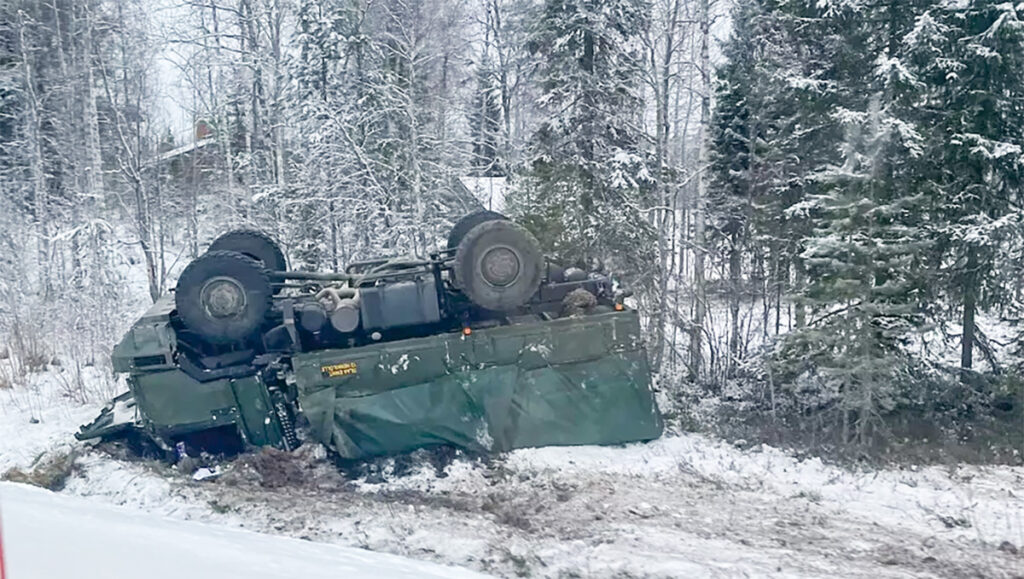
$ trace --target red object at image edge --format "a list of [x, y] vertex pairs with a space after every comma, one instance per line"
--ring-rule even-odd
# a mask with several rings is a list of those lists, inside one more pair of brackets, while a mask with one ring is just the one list
[[2, 529], [2, 518], [0, 518], [0, 579], [5, 579], [5, 569], [3, 552]]

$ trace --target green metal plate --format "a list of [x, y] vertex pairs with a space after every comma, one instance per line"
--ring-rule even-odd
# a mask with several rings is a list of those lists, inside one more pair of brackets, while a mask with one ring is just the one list
[[350, 459], [392, 453], [439, 444], [449, 444], [475, 451], [503, 451], [522, 447], [552, 445], [609, 444], [657, 438], [664, 428], [650, 388], [650, 374], [642, 344], [638, 319], [633, 311], [477, 330], [471, 335], [448, 334], [345, 350], [329, 350], [296, 355], [293, 359], [302, 410], [311, 424], [313, 437]]

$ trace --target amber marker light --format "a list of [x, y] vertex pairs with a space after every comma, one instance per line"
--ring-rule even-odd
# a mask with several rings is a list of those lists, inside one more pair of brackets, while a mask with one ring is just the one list
[[466, 337], [467, 336], [471, 335], [473, 331], [472, 330], [470, 327], [466, 327], [464, 328], [463, 329], [463, 333]]
[[623, 311], [624, 309], [624, 305], [621, 303], [616, 303], [614, 306], [615, 311]]

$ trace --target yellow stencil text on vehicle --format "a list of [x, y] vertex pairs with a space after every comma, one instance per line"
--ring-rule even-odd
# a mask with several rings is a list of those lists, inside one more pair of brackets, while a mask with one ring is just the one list
[[326, 377], [337, 377], [349, 375], [353, 375], [357, 373], [357, 366], [355, 362], [346, 362], [332, 365], [325, 365], [321, 367], [322, 374]]

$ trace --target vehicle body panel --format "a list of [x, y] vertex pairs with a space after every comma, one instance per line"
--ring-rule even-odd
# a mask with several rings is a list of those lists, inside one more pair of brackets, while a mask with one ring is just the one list
[[[426, 446], [450, 445], [476, 452], [498, 452], [525, 447], [552, 445], [609, 444], [655, 439], [664, 429], [650, 386], [650, 375], [637, 312], [623, 311], [549, 319], [535, 315], [503, 325], [372, 344], [366, 346], [297, 352], [284, 357], [278, 375], [286, 375], [298, 409], [309, 423], [309, 435], [347, 460], [403, 452]], [[114, 368], [128, 372], [129, 396], [118, 397], [98, 419], [78, 433], [81, 440], [109, 436], [134, 427], [169, 451], [186, 435], [232, 426], [246, 445], [286, 448], [287, 419], [275, 405], [282, 393], [269, 390], [270, 371], [249, 365], [223, 378], [198, 377], [186, 367], [186, 356], [180, 351], [167, 300], [162, 299], [138, 321], [114, 350]]]
[[346, 459], [407, 451], [423, 446], [449, 444], [472, 451], [497, 452], [525, 447], [551, 445], [609, 444], [658, 438], [664, 428], [650, 389], [649, 372], [636, 312], [623, 312], [497, 327], [475, 331], [468, 335], [448, 334], [351, 349], [317, 351], [292, 357], [302, 412], [310, 423], [312, 436]]

